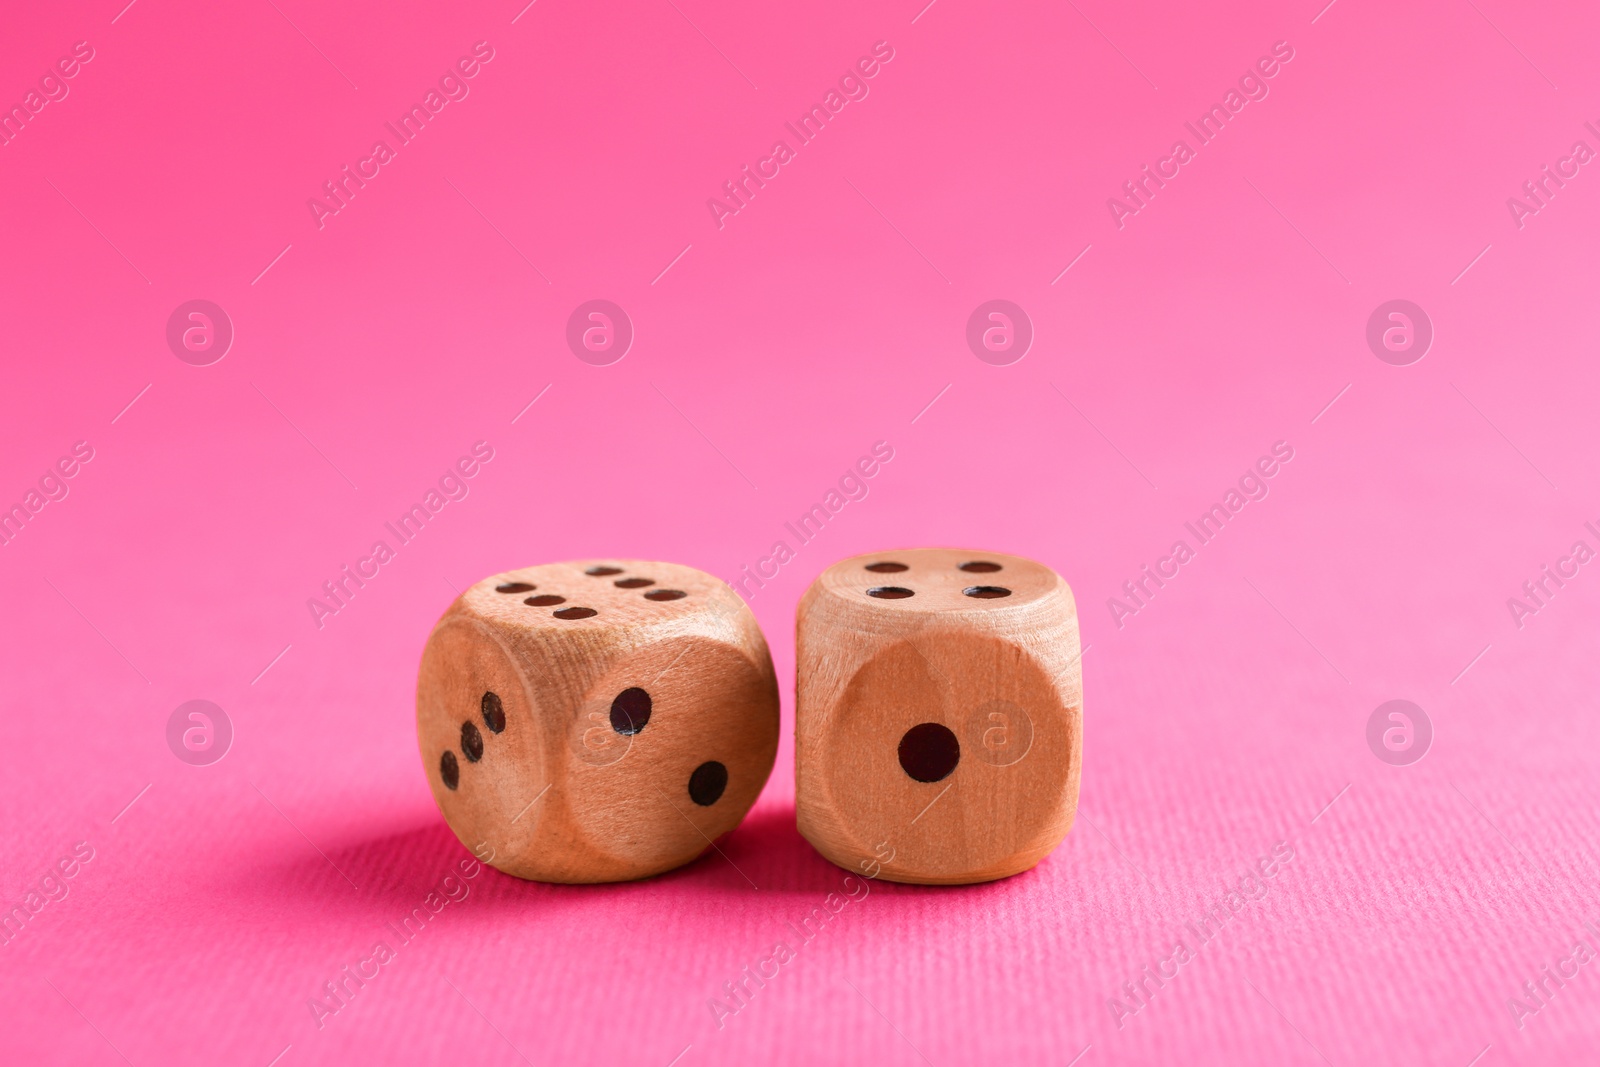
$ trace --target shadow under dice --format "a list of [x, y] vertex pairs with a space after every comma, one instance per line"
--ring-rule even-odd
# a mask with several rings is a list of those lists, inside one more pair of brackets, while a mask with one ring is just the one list
[[514, 876], [557, 882], [599, 882], [651, 876], [691, 861], [738, 824], [760, 793], [775, 760], [778, 730], [778, 688], [767, 647], [750, 610], [720, 579], [682, 565], [618, 560], [549, 564], [490, 577], [463, 593], [437, 624], [423, 654], [418, 687], [418, 743], [436, 801], [455, 835], [482, 860]]
[[1075, 817], [1081, 768], [1081, 681], [1076, 611], [1068, 585], [1048, 567], [1019, 557], [943, 549], [918, 549], [856, 557], [833, 565], [818, 578], [799, 605], [796, 748], [797, 816], [800, 830], [824, 856], [842, 867], [899, 882], [950, 884], [992, 880], [1032, 868], [1064, 838]]

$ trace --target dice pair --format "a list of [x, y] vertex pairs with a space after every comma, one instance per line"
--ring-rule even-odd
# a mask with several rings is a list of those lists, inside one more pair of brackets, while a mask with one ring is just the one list
[[[738, 824], [758, 796], [774, 764], [779, 734], [778, 687], [767, 645], [751, 611], [725, 583], [692, 567], [616, 559], [543, 565], [487, 578], [464, 593], [437, 624], [424, 651], [418, 682], [418, 741], [436, 801], [456, 836], [481, 859], [514, 876], [556, 882], [604, 882], [655, 875], [693, 860]], [[1029, 869], [1057, 845], [1072, 825], [1081, 771], [1081, 681], [1076, 613], [1070, 589], [1051, 569], [1020, 557], [921, 548], [852, 558], [829, 567], [804, 595], [797, 618], [796, 804], [799, 829], [827, 859], [850, 870], [894, 881], [945, 884], [987, 881]]]

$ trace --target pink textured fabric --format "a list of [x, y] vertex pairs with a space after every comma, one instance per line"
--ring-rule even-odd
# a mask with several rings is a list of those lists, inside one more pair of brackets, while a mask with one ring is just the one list
[[[1581, 3], [1145, 5], [834, 2], [777, 8], [709, 2], [415, 4], [116, 0], [87, 5], [12, 5], [0, 43], [3, 352], [0, 507], [22, 506], [0, 545], [5, 776], [0, 791], [0, 895], [13, 910], [0, 947], [0, 1059], [33, 1064], [635, 1063], [640, 1064], [1576, 1064], [1600, 1055], [1600, 901], [1596, 852], [1600, 589], [1593, 236], [1600, 221], [1598, 17]], [[464, 584], [515, 565], [607, 554], [679, 560], [744, 583], [784, 679], [785, 741], [768, 790], [719, 854], [639, 884], [559, 888], [473, 870], [431, 802], [413, 738], [414, 671], [428, 628]], [[795, 832], [792, 762], [793, 610], [810, 579], [844, 554], [923, 543], [965, 545], [1038, 557], [1073, 584], [1084, 629], [1086, 760], [1078, 826], [1038, 869], [996, 884], [956, 889], [849, 883]], [[785, 530], [880, 440], [894, 456], [807, 544]], [[205, 722], [173, 711], [208, 700], [212, 746], [232, 724], [226, 757], [204, 766]], [[408, 542], [388, 529], [436, 488], [439, 507]], [[437, 890], [438, 914], [409, 941], [395, 927]], [[795, 928], [833, 893], [837, 911], [809, 941]], [[347, 565], [368, 575], [340, 604], [324, 592]], [[792, 956], [760, 985], [746, 978], [782, 942]], [[1190, 529], [1216, 504], [1227, 519], [1211, 537]], [[444, 477], [482, 441], [472, 478]]]

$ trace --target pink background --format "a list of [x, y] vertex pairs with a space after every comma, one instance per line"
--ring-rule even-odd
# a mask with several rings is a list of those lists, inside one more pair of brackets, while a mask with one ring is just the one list
[[[95, 855], [0, 953], [4, 1059], [32, 1063], [608, 1063], [1429, 1064], [1572, 1063], [1600, 1047], [1600, 958], [1519, 1018], [1507, 1004], [1596, 924], [1600, 572], [1588, 565], [1519, 628], [1506, 603], [1600, 519], [1594, 308], [1600, 177], [1589, 164], [1520, 229], [1506, 202], [1600, 123], [1594, 9], [1574, 1], [1187, 5], [902, 3], [757, 5], [678, 0], [411, 5], [102, 0], [12, 7], [0, 38], [0, 101], [17, 102], [79, 40], [95, 55], [0, 153], [5, 226], [0, 504], [12, 505], [78, 440], [95, 455], [0, 553], [6, 743], [0, 894], [17, 903], [81, 840]], [[726, 851], [646, 883], [550, 887], [487, 872], [320, 1030], [307, 1004], [466, 856], [432, 805], [413, 740], [413, 684], [421, 643], [456, 589], [490, 572], [543, 561], [613, 554], [683, 561], [732, 579], [879, 439], [896, 457], [751, 603], [771, 640], [792, 725], [794, 603], [835, 558], [891, 546], [950, 543], [1030, 555], [1056, 567], [1076, 590], [1085, 640], [1086, 762], [1078, 827], [1034, 872], [966, 890], [875, 885], [719, 1030], [707, 1003], [843, 880], [794, 830], [792, 746]], [[305, 604], [478, 439], [496, 456], [420, 536], [319, 630]], [[306, 204], [478, 40], [495, 50], [469, 88], [320, 230]], [[1106, 604], [1278, 440], [1295, 459], [1121, 629]], [[705, 203], [880, 40], [895, 57], [721, 230]], [[1106, 205], [1279, 40], [1295, 57], [1121, 230]], [[1137, 1014], [1107, 1005], [1280, 840], [1295, 857]], [[591, 367], [566, 348], [567, 316], [592, 297], [622, 305], [638, 335], [620, 363]], [[167, 749], [167, 716], [191, 698], [217, 702], [237, 733], [223, 761], [189, 767]], [[221, 362], [191, 367], [166, 347], [168, 315], [195, 297], [224, 307], [237, 336]], [[968, 315], [992, 297], [1024, 307], [1037, 337], [1012, 366], [981, 363], [963, 340]], [[1367, 316], [1394, 297], [1425, 308], [1436, 337], [1420, 363], [1391, 367], [1366, 347]], [[1364, 739], [1373, 708], [1400, 697], [1423, 707], [1436, 735], [1420, 763], [1387, 766]]]

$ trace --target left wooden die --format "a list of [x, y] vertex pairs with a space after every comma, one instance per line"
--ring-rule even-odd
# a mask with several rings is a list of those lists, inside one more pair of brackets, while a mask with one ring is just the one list
[[436, 802], [456, 837], [486, 863], [520, 878], [585, 884], [646, 877], [689, 863], [740, 822], [759, 794], [774, 764], [779, 732], [779, 694], [769, 651], [753, 614], [733, 590], [714, 576], [684, 565], [630, 560], [592, 560], [541, 565], [485, 578], [460, 595], [436, 625], [423, 652], [416, 695], [419, 748]]

